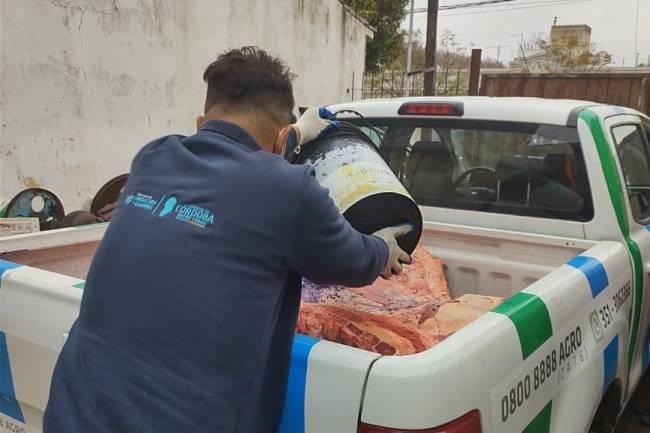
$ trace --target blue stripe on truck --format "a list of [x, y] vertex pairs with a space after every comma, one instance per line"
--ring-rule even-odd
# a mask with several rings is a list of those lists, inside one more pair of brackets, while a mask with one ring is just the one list
[[[9, 355], [4, 332], [0, 331], [0, 412], [16, 420], [24, 423], [24, 417], [16, 398], [15, 393], [9, 360]], [[0, 267], [0, 275], [2, 271]]]
[[277, 433], [305, 433], [305, 396], [309, 353], [314, 345], [321, 340], [301, 334], [296, 334], [293, 342], [290, 367], [284, 409]]
[[[5, 334], [0, 329], [0, 412], [21, 422], [24, 422], [24, 417], [16, 398], [15, 393], [9, 360], [8, 347], [7, 347]], [[2, 287], [2, 275], [8, 270], [20, 267], [22, 265], [0, 259], [0, 291]]]
[[614, 379], [615, 379], [616, 375], [618, 360], [618, 335], [616, 335], [609, 344], [605, 347], [603, 355], [604, 359], [604, 392]]
[[[0, 259], [0, 277], [2, 277], [3, 273], [8, 270], [17, 268], [21, 266], [23, 266], [22, 265], [4, 260]], [[1, 281], [0, 284], [1, 286]]]
[[608, 286], [609, 284], [607, 273], [602, 263], [595, 258], [588, 256], [576, 256], [570, 260], [567, 264], [581, 271], [587, 279], [591, 289], [592, 295], [594, 298]]

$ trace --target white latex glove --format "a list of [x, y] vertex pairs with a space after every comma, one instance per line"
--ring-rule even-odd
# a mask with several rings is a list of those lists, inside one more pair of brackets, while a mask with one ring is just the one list
[[298, 145], [301, 145], [316, 138], [329, 127], [334, 123], [329, 120], [321, 118], [319, 114], [319, 107], [309, 107], [293, 126], [298, 130]]
[[411, 259], [409, 255], [399, 247], [396, 239], [408, 233], [412, 230], [412, 226], [407, 224], [408, 225], [403, 225], [385, 228], [374, 233], [373, 235], [384, 240], [388, 247], [389, 251], [389, 258], [386, 266], [382, 274], [385, 279], [389, 279], [394, 274], [400, 274], [402, 271], [402, 263], [411, 263]]

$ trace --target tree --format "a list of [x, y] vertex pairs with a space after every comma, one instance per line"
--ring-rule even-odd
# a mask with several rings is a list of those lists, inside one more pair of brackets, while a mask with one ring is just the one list
[[548, 43], [542, 40], [539, 45], [541, 49], [546, 52], [547, 63], [546, 68], [548, 72], [586, 72], [600, 69], [603, 67], [612, 63], [612, 58], [611, 54], [603, 50], [599, 50], [595, 44], [591, 44], [585, 47], [579, 44], [577, 38], [564, 38]]
[[[406, 71], [406, 54], [408, 41], [404, 36], [401, 54], [390, 64], [383, 66], [378, 70], [370, 70], [364, 80], [362, 97], [366, 98], [370, 97], [399, 96], [404, 94], [419, 95], [423, 93], [424, 81], [425, 50], [422, 40], [421, 32], [416, 31], [413, 36], [411, 73], [407, 76], [402, 74]], [[469, 68], [471, 61], [470, 53], [471, 49], [460, 44], [455, 33], [449, 30], [443, 29], [441, 35], [436, 56], [436, 67], [435, 82], [437, 95], [458, 95], [467, 94], [469, 87]], [[490, 58], [484, 58], [481, 63], [481, 67], [498, 68], [504, 68], [503, 63]]]
[[[459, 69], [468, 69], [471, 60], [470, 53], [472, 49], [461, 45], [456, 40], [457, 36], [454, 32], [447, 29], [443, 29], [441, 35], [436, 56], [438, 70]], [[412, 59], [412, 71], [420, 71], [424, 69], [425, 59], [425, 49], [420, 31], [416, 31], [413, 36]], [[482, 58], [481, 67], [498, 68], [505, 68], [504, 64], [491, 58]], [[406, 66], [406, 60], [405, 55], [399, 57], [390, 65], [390, 69], [401, 70], [405, 70]], [[403, 44], [403, 52], [406, 53], [408, 41], [405, 37]]]
[[610, 53], [600, 49], [594, 44], [581, 44], [576, 37], [568, 37], [548, 42], [539, 34], [535, 34], [526, 41], [522, 40], [519, 44], [519, 56], [514, 63], [522, 66], [527, 72], [540, 71], [555, 73], [590, 72], [598, 70], [612, 63], [612, 57]]
[[452, 69], [461, 69], [468, 68], [471, 60], [469, 56], [465, 54], [468, 50], [459, 44], [456, 39], [457, 34], [445, 28], [441, 33], [439, 49], [437, 51], [437, 65], [440, 70], [444, 71], [448, 71]]
[[365, 62], [367, 71], [374, 72], [382, 69], [392, 64], [399, 58], [404, 56], [403, 47], [404, 31], [399, 28], [406, 14], [406, 7], [409, 0], [343, 0], [343, 2], [375, 29], [374, 38], [367, 44]]
[[[454, 32], [447, 29], [443, 29], [440, 36], [436, 58], [436, 94], [443, 95], [466, 94], [469, 87], [469, 68], [471, 61], [470, 53], [472, 48], [461, 45], [457, 40], [457, 36]], [[423, 90], [423, 73], [425, 62], [425, 49], [423, 45], [421, 32], [416, 31], [413, 38], [411, 74], [404, 84], [417, 95]], [[406, 70], [406, 61], [405, 56], [400, 56], [386, 70], [387, 75], [390, 79], [388, 86], [392, 89], [392, 75], [394, 71], [401, 72]], [[481, 63], [481, 67], [500, 68], [505, 67], [502, 63], [490, 58], [484, 58]], [[408, 42], [405, 37], [404, 42], [403, 53], [407, 51]], [[370, 77], [369, 86], [373, 85], [373, 76]]]

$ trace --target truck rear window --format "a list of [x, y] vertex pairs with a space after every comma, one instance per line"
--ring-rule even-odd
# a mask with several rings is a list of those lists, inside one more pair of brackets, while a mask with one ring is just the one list
[[576, 221], [590, 221], [593, 216], [593, 206], [583, 157], [576, 129], [562, 126], [524, 123], [481, 121], [454, 119], [354, 119], [350, 120], [363, 129], [380, 149], [384, 158], [419, 205]]

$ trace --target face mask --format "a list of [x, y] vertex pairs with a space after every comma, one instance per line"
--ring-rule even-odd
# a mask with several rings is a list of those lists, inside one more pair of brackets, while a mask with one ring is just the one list
[[276, 142], [274, 146], [273, 153], [274, 153], [284, 158], [288, 138], [290, 134], [294, 129], [292, 125], [288, 125], [282, 129], [278, 135]]

